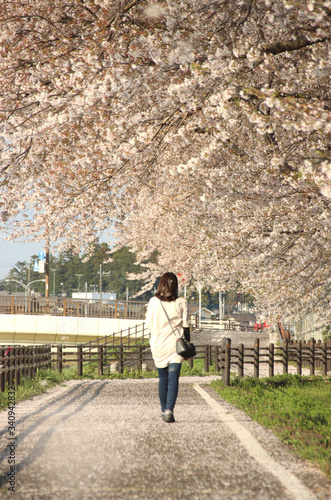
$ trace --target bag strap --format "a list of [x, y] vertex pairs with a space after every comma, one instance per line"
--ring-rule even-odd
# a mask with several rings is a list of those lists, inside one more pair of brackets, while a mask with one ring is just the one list
[[177, 337], [176, 335], [173, 327], [167, 312], [161, 300], [159, 299], [160, 302], [166, 316], [171, 327], [172, 331], [176, 338], [177, 339], [182, 337]]

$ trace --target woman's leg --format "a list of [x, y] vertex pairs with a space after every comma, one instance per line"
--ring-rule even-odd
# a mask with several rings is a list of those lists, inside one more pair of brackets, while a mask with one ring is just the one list
[[157, 368], [159, 376], [159, 396], [161, 407], [162, 414], [164, 412], [166, 408], [168, 389], [168, 370], [169, 366], [164, 368]]
[[170, 363], [168, 369], [168, 387], [166, 403], [165, 409], [169, 410], [173, 412], [177, 397], [178, 393], [179, 378], [181, 367], [181, 363]]

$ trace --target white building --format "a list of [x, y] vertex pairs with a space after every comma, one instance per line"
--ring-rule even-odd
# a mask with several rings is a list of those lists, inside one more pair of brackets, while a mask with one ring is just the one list
[[[90, 292], [76, 292], [71, 294], [73, 299], [94, 300], [100, 300], [100, 293]], [[116, 293], [112, 292], [103, 292], [102, 295], [102, 301], [111, 301], [116, 300]]]

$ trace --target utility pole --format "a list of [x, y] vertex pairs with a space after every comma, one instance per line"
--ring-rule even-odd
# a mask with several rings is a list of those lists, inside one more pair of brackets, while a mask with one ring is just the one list
[[28, 274], [28, 282], [30, 282], [31, 278], [31, 259], [29, 259], [29, 263]]
[[219, 290], [219, 321], [221, 324], [222, 316], [222, 292], [223, 291]]
[[45, 297], [48, 298], [49, 296], [49, 239], [47, 239], [46, 242], [45, 263], [45, 279], [46, 277], [45, 284]]
[[53, 296], [55, 296], [55, 274], [57, 270], [58, 269], [50, 269], [51, 272], [53, 272]]
[[202, 313], [201, 308], [201, 285], [199, 282], [198, 286], [199, 300], [199, 328], [201, 328], [201, 311]]
[[76, 274], [74, 275], [78, 277], [78, 292], [80, 292], [80, 278], [85, 275], [81, 274]]
[[102, 301], [102, 265], [100, 262], [100, 274], [99, 272], [100, 276], [100, 301]]
[[100, 263], [100, 271], [98, 273], [100, 276], [100, 281], [99, 285], [100, 293], [100, 303], [102, 300], [102, 277], [103, 273], [104, 275], [108, 275], [112, 274], [110, 272], [106, 272], [102, 273], [102, 263]]
[[225, 315], [225, 301], [226, 293], [223, 289], [223, 291], [219, 291], [219, 320], [223, 320]]

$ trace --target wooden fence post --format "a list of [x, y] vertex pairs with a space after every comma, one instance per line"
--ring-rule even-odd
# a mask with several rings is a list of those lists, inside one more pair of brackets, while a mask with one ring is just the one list
[[52, 365], [51, 350], [51, 346], [49, 346], [47, 347], [48, 359], [48, 363], [47, 367], [51, 370], [52, 369]]
[[16, 353], [15, 372], [15, 384], [17, 387], [20, 383], [20, 371], [21, 355], [21, 351], [20, 347], [16, 347], [15, 349]]
[[31, 347], [31, 374], [32, 372], [31, 378], [34, 378], [36, 373], [36, 366], [35, 361], [36, 363], [35, 352], [35, 348], [33, 347]]
[[297, 375], [302, 375], [302, 342], [300, 339], [297, 343], [297, 364]]
[[310, 357], [309, 355], [310, 361], [310, 375], [314, 375], [315, 373], [315, 340], [316, 339], [312, 338], [310, 340]]
[[4, 376], [4, 386], [9, 385], [9, 364], [8, 353], [6, 356], [6, 352], [8, 348], [6, 349], [5, 347], [4, 352], [4, 367], [5, 371]]
[[[218, 350], [218, 346], [215, 346], [214, 349], [214, 361], [215, 369], [216, 373], [218, 373], [220, 369], [219, 366]], [[192, 360], [193, 362], [193, 359]]]
[[24, 378], [28, 377], [28, 366], [27, 353], [28, 349], [27, 347], [23, 347], [22, 352], [22, 374]]
[[274, 345], [275, 344], [271, 343], [269, 345], [269, 354], [268, 358], [269, 370], [269, 377], [273, 377], [274, 375]]
[[1, 367], [0, 372], [0, 391], [3, 392], [5, 391], [5, 374], [4, 370], [5, 366], [5, 360], [4, 356], [5, 350], [6, 349], [2, 348], [0, 350], [0, 363]]
[[33, 347], [30, 347], [29, 350], [29, 378], [31, 378], [31, 380], [34, 376], [34, 360], [33, 351]]
[[259, 338], [255, 338], [254, 341], [254, 345], [253, 362], [254, 364], [253, 377], [259, 378]]
[[143, 347], [144, 346], [140, 345], [138, 347], [138, 364], [140, 372], [142, 370], [143, 356]]
[[16, 350], [15, 346], [13, 346], [11, 352], [10, 350], [11, 366], [11, 378], [10, 376], [11, 382], [10, 386], [14, 386], [15, 382], [15, 371], [16, 365], [15, 367], [16, 361]]
[[56, 367], [57, 365], [57, 371], [60, 373], [62, 373], [63, 361], [62, 362], [63, 356], [62, 349], [62, 345], [58, 345], [57, 348], [57, 362]]
[[28, 370], [27, 377], [29, 378], [33, 378], [33, 366], [32, 351], [32, 347], [29, 347], [28, 350]]
[[36, 375], [39, 368], [40, 354], [40, 347], [38, 346], [34, 348], [34, 376]]
[[16, 365], [17, 359], [16, 361], [17, 354], [17, 350], [16, 346], [13, 346], [11, 353], [12, 357], [11, 363], [12, 367], [12, 376], [11, 378], [12, 382], [12, 386], [13, 386], [17, 383], [15, 382], [16, 378]]
[[27, 347], [26, 350], [25, 354], [26, 362], [26, 367], [25, 374], [26, 378], [29, 378], [31, 374], [30, 361], [30, 351], [31, 347]]
[[40, 360], [39, 354], [40, 350], [39, 346], [37, 346], [33, 348], [34, 364], [34, 376], [35, 376], [39, 367], [39, 358]]
[[284, 338], [283, 343], [283, 374], [287, 374], [288, 372], [288, 338]]
[[230, 338], [226, 338], [224, 339], [225, 343], [225, 356], [224, 367], [222, 371], [222, 378], [224, 386], [229, 386], [230, 384], [230, 373], [231, 353], [231, 340]]
[[82, 348], [82, 344], [81, 344], [77, 346], [77, 366], [78, 376], [83, 376], [83, 357]]
[[239, 344], [238, 353], [238, 375], [239, 377], [243, 377], [244, 373], [244, 344], [240, 343], [242, 344]]
[[207, 344], [204, 349], [204, 370], [207, 374], [209, 371], [209, 349]]
[[103, 348], [102, 346], [98, 346], [98, 373], [99, 375], [103, 375]]
[[23, 376], [24, 378], [24, 370], [25, 356], [25, 352], [24, 347], [20, 347], [20, 369], [19, 367], [20, 375], [20, 382], [22, 378]]
[[118, 347], [118, 370], [121, 375], [123, 372], [123, 344], [120, 344]]
[[10, 349], [7, 355], [8, 357], [8, 370], [9, 368], [8, 377], [8, 386], [13, 386], [13, 378], [14, 372], [13, 374], [14, 368], [13, 364], [14, 364], [13, 354], [13, 350], [11, 349]]
[[23, 346], [21, 349], [21, 365], [20, 376], [23, 377], [24, 377], [25, 373], [25, 349]]
[[322, 375], [325, 376], [327, 375], [327, 343], [326, 341], [322, 343], [321, 347], [321, 351], [322, 369]]

